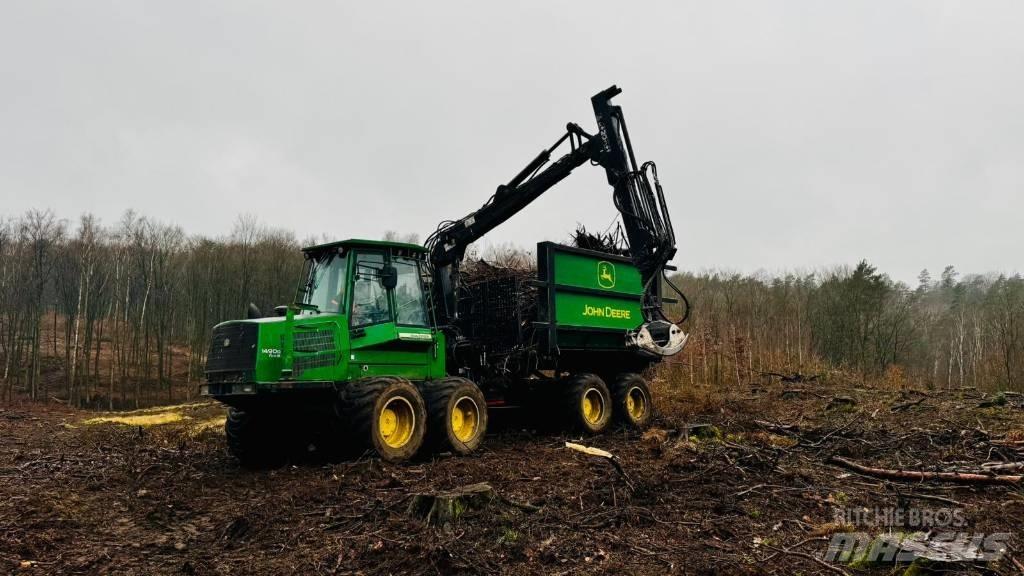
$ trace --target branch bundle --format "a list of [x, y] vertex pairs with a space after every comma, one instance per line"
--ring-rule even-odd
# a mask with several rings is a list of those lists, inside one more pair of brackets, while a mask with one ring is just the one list
[[832, 462], [865, 475], [887, 479], [897, 480], [920, 481], [934, 480], [968, 484], [982, 483], [1005, 484], [1021, 484], [1022, 475], [1000, 475], [991, 473], [987, 471], [969, 472], [934, 472], [886, 469], [867, 466], [842, 457], [834, 456], [829, 460]]

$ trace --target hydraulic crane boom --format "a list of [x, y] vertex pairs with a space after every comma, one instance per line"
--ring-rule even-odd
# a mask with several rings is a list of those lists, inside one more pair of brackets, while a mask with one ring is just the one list
[[[457, 298], [459, 267], [468, 246], [519, 212], [569, 175], [576, 168], [588, 161], [605, 169], [608, 182], [613, 188], [614, 203], [621, 215], [629, 245], [629, 254], [640, 272], [646, 289], [645, 308], [650, 312], [646, 315], [660, 314], [661, 303], [656, 280], [676, 252], [674, 234], [654, 162], [647, 162], [638, 168], [621, 108], [611, 103], [611, 99], [622, 91], [615, 85], [591, 97], [598, 128], [597, 134], [589, 134], [577, 125], [569, 123], [564, 134], [549, 148], [544, 150], [509, 182], [500, 186], [482, 207], [459, 220], [444, 222], [427, 241], [438, 310], [439, 322], [444, 325], [458, 317]], [[545, 168], [553, 153], [568, 140], [571, 150]]]

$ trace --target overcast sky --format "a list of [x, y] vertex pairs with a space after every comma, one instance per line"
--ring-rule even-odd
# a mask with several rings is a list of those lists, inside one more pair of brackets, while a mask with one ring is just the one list
[[[863, 1], [637, 2], [411, 2], [11, 1], [0, 6], [0, 211], [10, 217], [31, 208], [51, 208], [70, 221], [86, 210], [112, 225], [128, 207], [199, 234], [225, 235], [240, 212], [256, 214], [262, 222], [307, 236], [378, 238], [386, 228], [426, 235], [442, 220], [464, 216], [560, 134], [568, 120], [593, 129], [589, 96], [614, 83], [625, 90], [619, 95], [639, 157], [657, 161], [681, 248], [674, 263], [685, 269], [724, 268], [739, 271], [806, 269], [867, 259], [900, 280], [912, 281], [925, 266], [936, 275], [948, 263], [963, 271], [1024, 271], [1024, 2]], [[541, 239], [564, 240], [578, 222], [602, 230], [616, 217], [603, 171], [585, 166], [488, 238], [530, 247]]]

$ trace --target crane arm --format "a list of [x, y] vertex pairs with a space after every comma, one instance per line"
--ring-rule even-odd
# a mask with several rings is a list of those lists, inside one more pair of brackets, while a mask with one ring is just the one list
[[[436, 267], [442, 267], [462, 259], [468, 246], [516, 214], [570, 174], [573, 170], [594, 157], [597, 142], [577, 126], [569, 124], [566, 133], [550, 148], [544, 150], [507, 184], [500, 185], [490, 199], [482, 207], [459, 220], [443, 224], [427, 242], [432, 264]], [[542, 170], [554, 151], [569, 138], [573, 143], [573, 149]]]
[[[565, 133], [551, 147], [544, 150], [506, 184], [500, 185], [490, 199], [479, 209], [458, 220], [443, 222], [427, 240], [436, 300], [442, 306], [437, 311], [443, 323], [456, 319], [459, 267], [468, 246], [516, 214], [564, 179], [576, 168], [588, 161], [605, 169], [608, 182], [613, 188], [614, 203], [621, 215], [629, 244], [629, 252], [653, 300], [651, 307], [660, 307], [653, 282], [675, 254], [675, 238], [654, 164], [649, 162], [637, 167], [621, 108], [612, 104], [611, 99], [622, 91], [614, 85], [591, 98], [599, 132], [592, 136], [574, 123], [567, 124]], [[553, 152], [568, 140], [570, 151], [547, 166]]]

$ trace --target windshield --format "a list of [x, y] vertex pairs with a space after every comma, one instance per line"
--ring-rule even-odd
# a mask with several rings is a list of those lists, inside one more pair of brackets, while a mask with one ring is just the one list
[[306, 299], [305, 303], [315, 305], [321, 313], [339, 313], [344, 302], [345, 279], [346, 269], [346, 256], [331, 252], [317, 256], [311, 262], [311, 268], [306, 289]]

